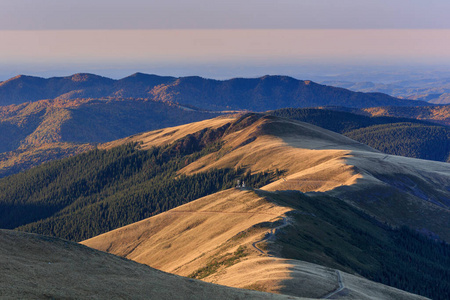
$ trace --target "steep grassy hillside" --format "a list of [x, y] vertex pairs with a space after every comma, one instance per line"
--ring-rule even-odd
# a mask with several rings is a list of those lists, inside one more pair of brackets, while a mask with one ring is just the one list
[[2, 279], [0, 283], [0, 298], [5, 299], [193, 299], [290, 299], [296, 299], [291, 297], [237, 289], [206, 283], [162, 272], [137, 263], [85, 247], [79, 244], [55, 238], [6, 230], [0, 230], [0, 261], [2, 268]]
[[289, 108], [269, 112], [273, 115], [306, 122], [337, 132], [374, 148], [387, 154], [440, 161], [447, 161], [450, 157], [450, 128], [423, 121], [405, 118], [383, 117], [373, 117], [360, 115], [348, 112], [344, 112], [325, 109], [297, 109]]
[[18, 76], [0, 84], [0, 105], [19, 104], [30, 101], [45, 99], [66, 99], [112, 97], [148, 98], [160, 101], [168, 101], [209, 110], [227, 110], [231, 109], [261, 111], [286, 107], [310, 107], [332, 105], [351, 107], [368, 107], [392, 105], [407, 106], [426, 105], [427, 102], [403, 100], [379, 93], [359, 93], [339, 88], [321, 85], [310, 81], [303, 81], [285, 76], [266, 76], [259, 78], [249, 79], [237, 78], [221, 81], [196, 77], [185, 77], [177, 78], [143, 74], [138, 73], [119, 80], [114, 80], [90, 74], [77, 74], [66, 77], [57, 77], [46, 79], [28, 76]]
[[[185, 110], [171, 103], [163, 103], [141, 99], [115, 99], [89, 99], [41, 101], [19, 105], [0, 107], [0, 128], [2, 132], [0, 139], [0, 177], [11, 175], [38, 165], [44, 162], [77, 154], [93, 148], [95, 144], [109, 141], [149, 130], [205, 119], [217, 115], [212, 113]], [[405, 118], [383, 117], [372, 117], [326, 109], [300, 109], [288, 108], [274, 111], [270, 114], [307, 122], [348, 136], [388, 154], [400, 155], [410, 157], [446, 161], [449, 156], [448, 129], [436, 126], [431, 123]], [[377, 140], [368, 126], [390, 124], [400, 122], [415, 123], [412, 125], [394, 126], [390, 129], [386, 127], [381, 134], [380, 127], [373, 127]], [[362, 128], [368, 128], [363, 131], [353, 131]], [[401, 141], [398, 137], [405, 137]]]
[[[268, 177], [277, 181], [263, 188], [269, 190], [328, 191], [373, 214], [381, 221], [396, 225], [407, 225], [439, 235], [442, 239], [449, 240], [448, 219], [450, 172], [448, 164], [390, 156], [377, 152], [371, 148], [335, 133], [304, 123], [255, 114], [247, 115], [215, 119], [137, 135], [101, 146], [109, 150], [98, 150], [70, 159], [52, 163], [0, 181], [3, 226], [9, 228], [20, 227], [42, 233], [48, 233], [78, 240], [149, 216], [163, 208], [168, 209], [182, 203], [221, 189], [230, 187], [239, 176], [261, 173], [255, 179], [265, 183]], [[203, 176], [208, 179], [196, 184], [199, 189], [192, 193], [187, 189], [181, 188], [199, 180]], [[87, 216], [91, 219], [105, 218], [110, 221], [84, 223], [82, 216]], [[64, 223], [64, 229], [52, 227], [66, 218], [77, 220]], [[164, 205], [158, 201], [166, 198], [177, 201]], [[385, 213], [382, 205], [388, 205], [394, 209]], [[406, 203], [413, 209], [405, 211], [400, 207]], [[125, 214], [118, 214], [121, 209], [130, 210]], [[376, 191], [380, 188], [384, 190], [382, 194]], [[367, 201], [358, 201], [360, 196]], [[160, 192], [165, 197], [157, 197]], [[74, 212], [80, 215], [73, 218]], [[136, 143], [141, 149], [133, 147]], [[140, 206], [145, 203], [145, 210]]]
[[[181, 170], [182, 174], [190, 175], [215, 169], [231, 168], [247, 168], [254, 172], [260, 172], [271, 170], [280, 174], [277, 181], [264, 187], [267, 190], [299, 190], [304, 192], [317, 191], [326, 192], [346, 200], [353, 205], [362, 208], [382, 221], [398, 226], [405, 225], [439, 235], [443, 239], [450, 241], [449, 231], [445, 229], [450, 227], [448, 211], [450, 197], [448, 191], [450, 187], [450, 166], [446, 163], [393, 156], [381, 153], [367, 146], [340, 135], [306, 123], [256, 114], [249, 114], [229, 119], [221, 118], [138, 135], [104, 146], [111, 147], [130, 142], [142, 142], [142, 149], [150, 149], [154, 146], [164, 145], [209, 126], [219, 127], [228, 122], [233, 123], [222, 138], [224, 144], [221, 149], [192, 162]], [[405, 210], [405, 205], [411, 209]]]

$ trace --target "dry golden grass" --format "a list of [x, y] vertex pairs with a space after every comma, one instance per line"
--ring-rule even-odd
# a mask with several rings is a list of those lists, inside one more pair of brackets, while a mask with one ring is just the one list
[[145, 133], [136, 135], [104, 144], [98, 147], [101, 149], [109, 149], [126, 143], [135, 142], [142, 142], [141, 149], [148, 149], [152, 147], [168, 144], [189, 134], [192, 134], [205, 128], [217, 128], [236, 119], [234, 117], [220, 117], [209, 120], [197, 122], [189, 124], [152, 131]]
[[[445, 205], [435, 204], [440, 201], [444, 203], [448, 197], [450, 186], [450, 165], [446, 163], [387, 155], [343, 136], [306, 123], [272, 117], [264, 117], [238, 131], [228, 134], [224, 138], [225, 143], [222, 149], [200, 159], [185, 167], [181, 172], [187, 174], [205, 171], [214, 168], [234, 168], [241, 167], [249, 169], [253, 172], [281, 170], [285, 172], [281, 178], [262, 188], [269, 191], [282, 190], [299, 190], [303, 192], [327, 192], [342, 199], [395, 226], [405, 224], [418, 229], [426, 228], [450, 242], [450, 210]], [[193, 124], [195, 131], [208, 125], [208, 121]], [[226, 119], [211, 119], [213, 126], [221, 126]], [[378, 197], [377, 190], [386, 191], [386, 196]], [[152, 141], [168, 140], [167, 134], [160, 137]], [[369, 201], [359, 201], [370, 196], [377, 199]], [[187, 124], [182, 132], [189, 132]], [[389, 210], [385, 211], [385, 207], [394, 207]], [[166, 134], [174, 130], [167, 129]], [[369, 195], [370, 189], [374, 195]]]
[[[279, 169], [285, 172], [285, 178], [274, 184], [268, 189], [295, 189], [303, 191], [326, 191], [341, 185], [353, 184], [361, 175], [357, 175], [352, 166], [348, 166], [344, 159], [350, 155], [352, 150], [376, 151], [371, 148], [335, 133], [320, 128], [310, 124], [284, 119], [262, 118], [249, 126], [225, 136], [223, 149], [200, 159], [184, 168], [181, 173], [190, 174], [205, 171], [212, 168], [231, 168], [242, 167], [250, 169], [254, 172]], [[235, 121], [237, 117], [228, 116], [150, 132], [133, 136], [128, 138], [104, 144], [99, 148], [109, 148], [130, 142], [142, 142], [141, 149], [146, 149], [156, 146], [164, 145], [205, 128], [216, 128]], [[287, 185], [282, 183], [292, 179]]]
[[[376, 150], [335, 133], [320, 128], [310, 124], [282, 119], [263, 118], [250, 126], [226, 136], [226, 143], [222, 150], [204, 157], [184, 168], [181, 172], [188, 174], [205, 171], [212, 168], [232, 168], [241, 167], [251, 169], [252, 172], [259, 172], [269, 170], [273, 171], [277, 169], [284, 172], [284, 176], [273, 183], [262, 188], [268, 190], [299, 190], [303, 192], [316, 191], [328, 191], [340, 186], [354, 184], [362, 175], [357, 173], [354, 167], [346, 163], [346, 159], [351, 156], [353, 151], [363, 151], [376, 154]], [[247, 144], [244, 143], [252, 137], [257, 137], [254, 141]]]
[[110, 252], [165, 271], [187, 276], [202, 267], [214, 257], [223, 253], [236, 251], [239, 245], [244, 245], [248, 251], [258, 252], [251, 247], [251, 242], [260, 237], [267, 229], [261, 228], [242, 235], [238, 238], [241, 232], [263, 222], [276, 222], [288, 209], [269, 202], [250, 191], [243, 191], [236, 189], [232, 189], [211, 195], [181, 206], [156, 216], [87, 240], [81, 243], [103, 251]]

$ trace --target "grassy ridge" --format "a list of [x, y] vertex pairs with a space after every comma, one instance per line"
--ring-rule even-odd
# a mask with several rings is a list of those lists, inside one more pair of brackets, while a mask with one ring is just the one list
[[322, 109], [296, 109], [290, 108], [269, 112], [274, 115], [310, 123], [323, 128], [340, 133], [383, 152], [389, 154], [447, 162], [450, 158], [450, 128], [408, 118], [378, 117], [369, 117], [346, 112], [342, 112]]

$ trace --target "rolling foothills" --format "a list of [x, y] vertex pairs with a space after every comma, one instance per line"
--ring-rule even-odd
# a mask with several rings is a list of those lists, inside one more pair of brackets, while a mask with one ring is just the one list
[[445, 299], [450, 292], [450, 185], [448, 107], [378, 94], [364, 94], [281, 76], [219, 81], [194, 77], [162, 77], [137, 73], [119, 81], [88, 74], [46, 79], [21, 75], [0, 84], [0, 129], [0, 217], [1, 261], [8, 271], [0, 286], [0, 296], [12, 298], [51, 298], [116, 297], [182, 299], [234, 298], [239, 299], [324, 299]]

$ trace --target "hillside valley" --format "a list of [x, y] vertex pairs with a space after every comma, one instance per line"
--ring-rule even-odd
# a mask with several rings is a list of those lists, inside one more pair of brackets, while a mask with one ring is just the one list
[[[388, 155], [341, 135], [307, 123], [261, 114], [237, 114], [140, 134], [101, 145], [97, 150], [50, 163], [0, 180], [1, 227], [62, 237], [78, 241], [91, 238], [83, 243], [92, 247], [134, 260], [168, 272], [231, 286], [313, 298], [323, 297], [337, 290], [343, 281], [345, 286], [332, 297], [367, 299], [413, 299], [412, 295], [380, 284], [386, 284], [436, 299], [448, 292], [449, 248], [449, 208], [450, 166], [445, 163]], [[245, 181], [247, 188], [234, 188], [237, 180]], [[299, 283], [303, 281], [305, 288], [298, 289]], [[359, 276], [380, 282], [369, 282]]]
[[190, 1], [100, 0], [94, 1], [0, 0], [0, 300], [450, 300], [450, 0], [420, 1], [293, 0], [277, 1]]
[[2, 134], [0, 138], [0, 177], [11, 175], [48, 161], [78, 154], [95, 148], [97, 144], [125, 137], [134, 134], [150, 130], [192, 122], [213, 117], [218, 114], [182, 109], [177, 104], [157, 102], [145, 99], [102, 98], [100, 99], [48, 100], [0, 107], [0, 130]]
[[[24, 264], [36, 264], [35, 272], [50, 279], [33, 281], [44, 289], [5, 289], [9, 295], [45, 295], [49, 297], [81, 297], [92, 294], [96, 284], [107, 298], [128, 292], [140, 298], [150, 287], [135, 276], [137, 271], [143, 281], [156, 280], [151, 292], [164, 298], [177, 298], [189, 291], [193, 298], [208, 299], [215, 293], [237, 298], [260, 298], [407, 299], [444, 299], [450, 292], [449, 206], [450, 202], [450, 137], [448, 106], [430, 106], [424, 102], [397, 99], [380, 93], [359, 93], [284, 76], [267, 76], [252, 79], [236, 78], [222, 81], [193, 77], [165, 77], [137, 73], [118, 81], [86, 73], [46, 79], [27, 76], [18, 76], [0, 84], [0, 140], [0, 227], [16, 231], [2, 231], [2, 237], [9, 248], [1, 257], [16, 271], [7, 279], [18, 287]], [[45, 267], [41, 261], [51, 259], [41, 250], [22, 262], [9, 254], [28, 255], [13, 247], [38, 250], [47, 247], [63, 253], [57, 266]], [[100, 260], [106, 262], [104, 270], [96, 275], [84, 294], [71, 287], [82, 272], [93, 274]], [[51, 276], [74, 264], [78, 265], [60, 288], [53, 285]], [[112, 287], [104, 277], [107, 272], [128, 274], [122, 285]], [[69, 240], [146, 265], [150, 268], [111, 256], [106, 256], [57, 238]], [[181, 291], [171, 291], [166, 284], [182, 285]], [[241, 110], [264, 111], [268, 113], [246, 113]], [[153, 268], [184, 277], [155, 272]], [[51, 236], [26, 235], [23, 231]], [[79, 262], [86, 255], [91, 258], [84, 263]], [[248, 290], [275, 293], [264, 294]]]
[[[277, 236], [283, 232], [283, 219], [287, 220], [287, 229], [297, 223], [293, 217], [300, 211], [267, 197], [270, 194], [244, 190], [229, 190], [200, 199], [156, 216], [83, 242], [83, 244], [152, 266], [169, 272], [220, 284], [249, 289], [253, 289], [309, 298], [323, 298], [337, 290], [339, 286], [339, 278], [345, 282], [345, 292], [335, 294], [333, 298], [342, 299], [354, 298], [363, 299], [389, 298], [394, 299], [421, 299], [421, 298], [383, 285], [374, 283], [357, 276], [320, 265], [329, 265], [317, 256], [316, 264], [305, 262], [312, 260], [303, 255], [302, 260], [282, 258], [277, 241], [265, 240], [270, 231], [278, 231]], [[314, 212], [303, 206], [301, 212], [303, 218]], [[309, 228], [308, 232], [320, 233], [316, 228]], [[333, 266], [352, 272], [348, 269], [337, 264]], [[317, 215], [316, 221], [323, 220]], [[309, 222], [304, 220], [302, 225]]]
[[[150, 130], [188, 123], [213, 117], [221, 114], [183, 108], [173, 103], [152, 101], [147, 99], [100, 98], [102, 99], [45, 100], [25, 104], [0, 107], [0, 128], [2, 132], [0, 139], [0, 177], [11, 175], [48, 161], [78, 154], [94, 148], [99, 144]], [[443, 125], [448, 123], [448, 114], [440, 108], [422, 107], [409, 109], [409, 111], [421, 112], [420, 115], [410, 115], [405, 113], [401, 118], [379, 116], [375, 112], [380, 112], [382, 108], [348, 111], [337, 111], [332, 108], [308, 109], [281, 109], [270, 113], [276, 115], [310, 123], [348, 136], [388, 154], [441, 161], [447, 161], [450, 153], [449, 129]], [[440, 116], [441, 125], [431, 122], [428, 109], [434, 109], [433, 115]], [[374, 112], [374, 116], [370, 116], [365, 110]]]

